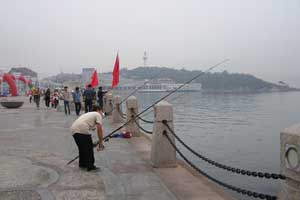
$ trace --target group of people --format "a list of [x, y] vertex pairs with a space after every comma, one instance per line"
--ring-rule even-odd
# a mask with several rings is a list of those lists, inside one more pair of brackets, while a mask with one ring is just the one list
[[60, 94], [59, 94], [58, 90], [55, 90], [52, 95], [52, 92], [51, 94], [50, 88], [49, 88], [45, 90], [40, 90], [40, 89], [38, 86], [37, 88], [33, 88], [33, 89], [29, 91], [29, 102], [32, 103], [32, 100], [36, 105], [38, 110], [40, 106], [40, 102], [41, 98], [45, 100], [45, 105], [48, 109], [50, 106], [50, 101], [51, 103], [51, 107], [57, 108], [57, 107], [59, 103], [59, 98]]
[[52, 93], [49, 87], [45, 90], [41, 90], [38, 88], [33, 88], [29, 93], [29, 100], [31, 104], [33, 100], [39, 110], [41, 97], [45, 102], [46, 108], [50, 108], [50, 102], [52, 108], [57, 108], [58, 104], [59, 104], [59, 100], [62, 100], [64, 104], [64, 111], [66, 115], [71, 115], [70, 104], [74, 102], [76, 115], [79, 116], [81, 111], [82, 106], [82, 102], [84, 102], [84, 109], [85, 113], [93, 111], [93, 105], [98, 104], [102, 110], [103, 106], [103, 96], [108, 91], [103, 91], [101, 86], [96, 93], [95, 89], [90, 85], [86, 89], [82, 91], [79, 87], [76, 87], [75, 90], [70, 92], [68, 89], [68, 86], [65, 86], [63, 90], [59, 92], [56, 88]]
[[82, 92], [79, 87], [74, 88], [76, 89], [71, 94], [68, 90], [68, 87], [66, 86], [65, 85], [63, 95], [65, 115], [69, 114], [70, 116], [70, 102], [71, 96], [75, 106], [75, 111], [77, 116], [81, 115], [80, 114], [81, 109], [82, 105], [82, 101], [84, 101], [84, 107], [85, 113], [91, 112], [93, 109], [93, 105], [99, 104], [98, 105], [101, 109], [102, 111], [103, 107], [103, 97], [106, 92], [102, 90], [102, 87], [99, 87], [97, 92], [93, 89], [91, 85], [88, 85], [87, 89], [86, 89]]

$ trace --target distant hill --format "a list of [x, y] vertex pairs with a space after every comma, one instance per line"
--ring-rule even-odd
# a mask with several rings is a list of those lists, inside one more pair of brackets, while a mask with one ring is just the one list
[[44, 77], [43, 81], [49, 81], [47, 80], [62, 84], [65, 82], [70, 81], [77, 81], [81, 79], [81, 75], [80, 74], [68, 73], [61, 73], [59, 74], [45, 78]]
[[21, 73], [21, 74], [26, 76], [37, 77], [37, 73], [30, 69], [25, 67], [20, 67], [16, 68], [11, 68], [9, 72], [10, 73], [14, 73], [18, 72], [16, 73]]
[[[294, 88], [290, 88], [288, 85], [276, 84], [265, 81], [254, 76], [249, 74], [233, 73], [229, 73], [226, 71], [222, 71], [224, 72], [205, 73], [194, 81], [202, 84], [202, 89], [209, 91], [221, 91], [244, 92], [253, 92], [276, 91], [286, 91], [295, 90]], [[189, 80], [202, 71], [195, 70], [191, 71], [183, 69], [179, 70], [163, 67], [139, 67], [131, 70], [125, 69], [121, 70], [121, 75], [127, 78], [141, 80], [145, 79], [160, 78], [169, 78], [173, 80], [178, 83], [183, 83]]]

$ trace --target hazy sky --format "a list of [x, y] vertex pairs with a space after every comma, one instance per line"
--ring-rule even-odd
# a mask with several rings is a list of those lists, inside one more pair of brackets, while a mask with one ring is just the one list
[[230, 72], [237, 72], [250, 73], [269, 81], [277, 81], [282, 80], [294, 85], [300, 86], [300, 0], [294, 0], [191, 0], [118, 0], [18, 0], [0, 0], [0, 67], [23, 66], [28, 66], [39, 72], [41, 76], [58, 73], [61, 69], [65, 72], [79, 73], [82, 67], [95, 67], [101, 72], [111, 71], [117, 51], [119, 51], [121, 67], [133, 68], [143, 64], [142, 57], [145, 49], [149, 54], [148, 64], [152, 65], [191, 69], [204, 69], [228, 57], [230, 61], [218, 70], [226, 69]]

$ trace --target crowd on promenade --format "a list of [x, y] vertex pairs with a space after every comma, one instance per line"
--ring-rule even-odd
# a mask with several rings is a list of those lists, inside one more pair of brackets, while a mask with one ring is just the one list
[[29, 91], [28, 96], [29, 94], [29, 102], [36, 104], [37, 109], [39, 109], [41, 101], [44, 101], [45, 105], [47, 109], [54, 108], [56, 109], [62, 102], [64, 106], [65, 115], [71, 115], [70, 105], [74, 103], [75, 111], [76, 115], [79, 116], [83, 106], [84, 106], [84, 112], [86, 113], [92, 111], [92, 105], [99, 105], [102, 110], [103, 106], [103, 96], [108, 91], [103, 91], [101, 86], [97, 90], [90, 85], [89, 85], [84, 89], [77, 87], [71, 90], [66, 86], [62, 89], [56, 89], [52, 90], [49, 88], [45, 89], [35, 88]]

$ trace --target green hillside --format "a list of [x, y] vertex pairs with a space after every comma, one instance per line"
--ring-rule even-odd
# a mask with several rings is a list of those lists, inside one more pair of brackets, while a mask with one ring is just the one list
[[[293, 90], [290, 87], [272, 83], [265, 81], [254, 76], [249, 74], [233, 73], [229, 73], [226, 71], [222, 71], [224, 72], [206, 73], [194, 81], [202, 84], [202, 88], [206, 90], [231, 90], [255, 91], [268, 91], [272, 89], [283, 90]], [[122, 76], [127, 78], [140, 80], [156, 78], [169, 78], [173, 80], [177, 83], [183, 83], [202, 72], [197, 70], [191, 71], [183, 69], [179, 70], [163, 67], [139, 67], [131, 70], [125, 69], [121, 71]]]

